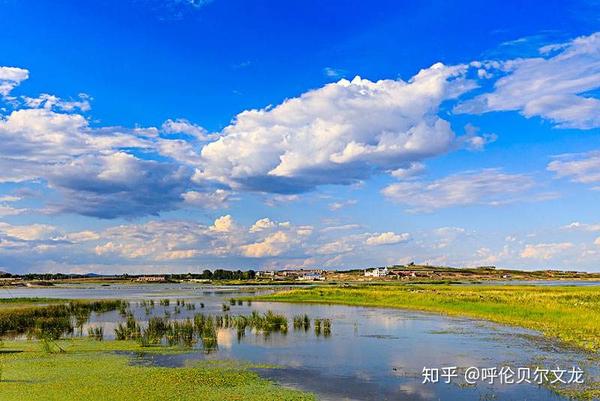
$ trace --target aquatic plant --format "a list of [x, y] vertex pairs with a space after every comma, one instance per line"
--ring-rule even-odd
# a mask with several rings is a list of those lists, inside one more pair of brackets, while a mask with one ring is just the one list
[[[139, 401], [162, 400], [192, 401], [201, 400], [232, 400], [255, 401], [275, 400], [298, 401], [316, 401], [314, 396], [284, 387], [261, 378], [246, 365], [232, 361], [224, 362], [201, 361], [182, 368], [166, 368], [150, 365], [142, 368], [131, 364], [129, 352], [141, 350], [136, 344], [102, 342], [91, 348], [86, 341], [75, 341], [70, 345], [67, 353], [58, 357], [45, 355], [25, 342], [17, 342], [10, 349], [25, 351], [0, 358], [4, 366], [4, 381], [0, 383], [0, 400], [46, 401], [50, 400], [71, 401], [99, 401], [116, 400]], [[98, 348], [108, 351], [113, 348], [119, 352], [98, 352]]]
[[[71, 319], [75, 322], [76, 327], [81, 328], [84, 322], [89, 320], [91, 313], [102, 313], [117, 309], [124, 305], [127, 307], [128, 303], [118, 300], [105, 300], [101, 301], [74, 301], [51, 305], [29, 307], [0, 311], [0, 336], [28, 334], [30, 338], [35, 336], [35, 330], [44, 329], [50, 329], [55, 330], [51, 327], [56, 326], [57, 320], [53, 324], [52, 319], [61, 319], [60, 324], [64, 326], [65, 321], [69, 320], [68, 330], [64, 334], [70, 334], [73, 332]], [[44, 319], [47, 321], [42, 324], [38, 322]]]
[[102, 341], [104, 337], [104, 331], [102, 326], [90, 326], [88, 329], [88, 337], [95, 340], [100, 341]]
[[33, 335], [38, 338], [42, 339], [43, 338], [55, 341], [59, 339], [64, 335], [73, 333], [74, 326], [69, 316], [60, 316], [58, 317], [46, 317], [38, 319], [35, 323], [35, 326], [33, 330]]
[[196, 314], [193, 321], [194, 329], [200, 339], [203, 348], [205, 352], [210, 352], [218, 348], [217, 339], [217, 333], [214, 322], [213, 317], [202, 314]]
[[272, 332], [278, 332], [287, 333], [288, 327], [288, 319], [283, 315], [276, 314], [271, 311], [268, 311], [262, 315], [256, 311], [253, 311], [249, 316], [238, 316], [232, 321], [234, 322], [233, 327], [239, 330], [247, 327], [261, 332], [265, 335], [268, 335]]
[[194, 328], [196, 332], [201, 332], [206, 322], [206, 317], [204, 314], [200, 313], [199, 314], [195, 314], [193, 320]]
[[168, 307], [170, 304], [170, 300], [168, 299], [161, 299], [159, 302], [160, 305], [163, 306]]
[[310, 318], [305, 314], [303, 315], [297, 315], [293, 317], [293, 325], [295, 330], [301, 330], [308, 331], [310, 328]]
[[242, 340], [243, 337], [245, 337], [246, 332], [245, 328], [237, 328], [236, 331], [236, 335], [238, 343]]
[[331, 323], [330, 319], [324, 319], [322, 320], [323, 326], [323, 334], [325, 337], [329, 337], [331, 334]]
[[146, 328], [143, 329], [141, 333], [141, 338], [149, 344], [159, 344], [161, 340], [167, 333], [170, 327], [168, 319], [154, 316], [156, 317], [151, 317]]
[[316, 336], [320, 336], [321, 335], [322, 327], [322, 320], [320, 319], [314, 319], [314, 331]]
[[172, 346], [180, 344], [184, 345], [188, 347], [192, 347], [195, 343], [194, 328], [194, 324], [190, 319], [186, 319], [184, 322], [175, 321], [168, 323], [168, 327], [166, 328], [165, 337], [168, 345]]
[[127, 316], [126, 322], [117, 324], [114, 331], [116, 340], [134, 340], [140, 338], [141, 330], [139, 323], [135, 319], [134, 315], [130, 312]]
[[83, 335], [83, 327], [86, 322], [90, 320], [91, 312], [87, 311], [88, 312], [79, 312], [74, 316], [75, 322], [75, 326], [78, 330], [79, 336]]
[[226, 312], [230, 310], [230, 306], [224, 303], [222, 305], [222, 309], [225, 313]]

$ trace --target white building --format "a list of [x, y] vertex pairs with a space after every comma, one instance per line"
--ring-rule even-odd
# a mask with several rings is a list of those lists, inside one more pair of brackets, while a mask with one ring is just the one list
[[298, 280], [305, 281], [323, 281], [326, 279], [321, 274], [314, 272], [309, 272], [299, 277]]
[[388, 275], [389, 273], [387, 267], [383, 267], [385, 268], [376, 268], [370, 271], [365, 270], [365, 274], [364, 272], [365, 277], [384, 277]]
[[140, 282], [165, 282], [167, 281], [165, 277], [166, 276], [140, 276], [142, 277], [138, 277], [135, 281]]

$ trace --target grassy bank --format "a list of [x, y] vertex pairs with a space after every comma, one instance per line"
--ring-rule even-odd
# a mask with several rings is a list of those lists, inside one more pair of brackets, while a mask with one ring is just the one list
[[[141, 400], [145, 401], [170, 399], [183, 400], [296, 400], [301, 401], [314, 399], [311, 395], [283, 388], [261, 378], [245, 366], [235, 362], [201, 362], [191, 366], [179, 368], [167, 368], [130, 365], [127, 356], [116, 354], [110, 351], [148, 352], [133, 341], [106, 341], [100, 342], [82, 339], [60, 341], [65, 353], [50, 354], [43, 351], [41, 345], [34, 341], [13, 341], [5, 343], [0, 352], [0, 362], [2, 371], [0, 385], [0, 400], [7, 401], [27, 399], [32, 401], [107, 400]], [[164, 349], [156, 352], [172, 352], [174, 350]]]
[[484, 319], [500, 323], [534, 329], [549, 337], [559, 340], [565, 344], [590, 351], [600, 351], [600, 287], [538, 286], [483, 286], [417, 285], [366, 285], [346, 287], [322, 287], [300, 288], [255, 298], [272, 301], [311, 303], [323, 303], [400, 308], [426, 311]]

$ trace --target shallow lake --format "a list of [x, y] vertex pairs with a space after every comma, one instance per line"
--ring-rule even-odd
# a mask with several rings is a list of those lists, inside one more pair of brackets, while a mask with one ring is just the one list
[[[498, 377], [493, 384], [479, 380], [473, 385], [467, 385], [463, 379], [464, 370], [469, 367], [488, 368], [508, 366], [515, 371], [520, 367], [542, 367], [546, 369], [569, 369], [576, 365], [584, 370], [586, 381], [597, 380], [600, 374], [596, 361], [591, 360], [589, 355], [561, 348], [533, 332], [465, 318], [453, 318], [432, 314], [380, 308], [252, 302], [240, 305], [236, 302], [227, 313], [231, 315], [249, 315], [252, 311], [265, 312], [269, 310], [285, 315], [291, 322], [287, 333], [274, 332], [267, 336], [253, 331], [239, 338], [234, 329], [219, 329], [217, 334], [218, 348], [210, 353], [196, 347], [185, 353], [170, 355], [132, 355], [132, 363], [179, 366], [201, 359], [236, 359], [279, 366], [275, 369], [256, 369], [261, 375], [287, 386], [314, 392], [323, 400], [565, 400], [545, 387], [534, 384], [500, 384]], [[199, 313], [210, 315], [223, 315], [223, 304], [230, 305], [230, 299], [273, 290], [268, 288], [255, 289], [181, 284], [156, 284], [152, 285], [72, 285], [48, 288], [22, 288], [0, 289], [0, 297], [115, 298], [127, 300], [136, 319], [143, 322], [154, 316], [163, 316], [166, 310], [171, 319], [185, 319]], [[331, 319], [332, 327], [331, 336], [317, 335], [312, 327], [308, 330], [292, 330], [292, 317], [306, 314], [312, 319]], [[117, 311], [92, 315], [89, 325], [104, 327], [105, 338], [113, 338], [115, 325], [124, 320]], [[457, 377], [447, 384], [441, 376], [438, 383], [423, 384], [423, 368], [457, 367]], [[138, 302], [153, 299], [156, 306], [149, 312]], [[193, 304], [195, 309], [177, 308], [176, 299]], [[159, 299], [171, 299], [169, 306], [159, 305]]]

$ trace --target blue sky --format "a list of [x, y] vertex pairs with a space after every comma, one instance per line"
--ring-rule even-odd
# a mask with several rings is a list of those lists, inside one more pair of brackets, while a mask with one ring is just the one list
[[549, 268], [600, 271], [600, 221], [597, 204], [600, 187], [600, 4], [596, 1], [566, 2], [380, 2], [127, 0], [119, 2], [29, 1], [1, 0], [2, 36], [0, 40], [0, 271], [137, 272], [196, 271], [209, 267], [269, 269], [288, 267], [344, 268], [414, 262], [460, 266], [494, 265], [512, 268]]

